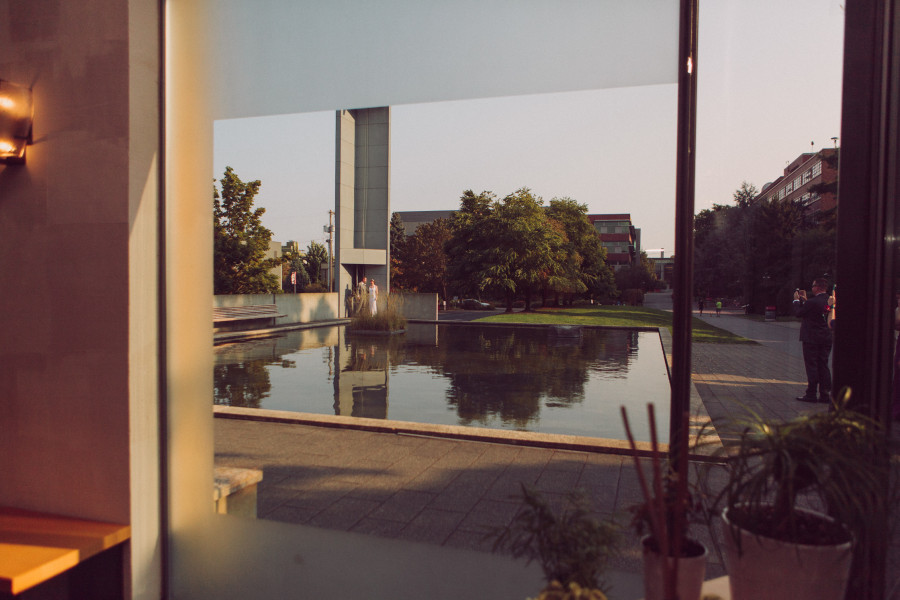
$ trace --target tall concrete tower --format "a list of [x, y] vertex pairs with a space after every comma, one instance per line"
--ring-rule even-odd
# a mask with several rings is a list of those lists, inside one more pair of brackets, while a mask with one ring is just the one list
[[335, 183], [336, 243], [335, 257], [336, 271], [336, 290], [341, 295], [340, 314], [346, 316], [346, 297], [363, 276], [375, 279], [380, 290], [387, 292], [389, 285], [390, 160], [390, 106], [364, 109], [340, 110], [336, 112], [336, 160]]

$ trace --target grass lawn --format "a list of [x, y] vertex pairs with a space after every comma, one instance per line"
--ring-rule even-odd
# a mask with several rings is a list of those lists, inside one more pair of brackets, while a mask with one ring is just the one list
[[[477, 321], [503, 323], [566, 324], [636, 327], [666, 327], [671, 333], [672, 323], [672, 313], [644, 307], [618, 306], [593, 306], [538, 309], [531, 313], [515, 312], [511, 314], [499, 314], [479, 319]], [[755, 343], [755, 342], [710, 325], [694, 317], [692, 325], [692, 342], [697, 343]]]

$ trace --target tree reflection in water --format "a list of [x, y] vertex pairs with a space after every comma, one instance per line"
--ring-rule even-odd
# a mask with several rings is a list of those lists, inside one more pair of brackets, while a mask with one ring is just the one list
[[565, 407], [584, 401], [589, 368], [620, 372], [637, 349], [637, 331], [600, 332], [587, 330], [580, 338], [559, 338], [550, 334], [546, 328], [492, 328], [457, 326], [442, 329], [438, 347], [406, 347], [404, 360], [430, 366], [450, 380], [447, 403], [455, 407], [462, 425], [485, 424], [494, 417], [518, 429], [526, 429], [530, 423], [539, 419], [541, 406]]
[[625, 329], [584, 329], [582, 337], [556, 338], [546, 327], [511, 327], [468, 325], [411, 325], [406, 335], [377, 337], [348, 334], [341, 328], [320, 328], [318, 334], [289, 332], [278, 337], [216, 347], [215, 404], [377, 418], [552, 432], [577, 432], [594, 436], [603, 422], [616, 418], [619, 405], [668, 397], [668, 384], [661, 349], [647, 348], [647, 360], [637, 358], [638, 341], [658, 340], [658, 336]]
[[216, 363], [214, 367], [214, 404], [248, 408], [261, 408], [262, 400], [269, 396], [271, 387], [268, 365], [277, 365], [283, 368], [292, 368], [297, 364], [293, 360], [282, 358], [272, 339], [248, 341], [240, 344], [230, 344], [216, 348]]

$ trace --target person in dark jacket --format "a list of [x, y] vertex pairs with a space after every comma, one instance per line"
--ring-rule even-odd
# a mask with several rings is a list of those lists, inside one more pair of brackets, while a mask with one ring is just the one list
[[812, 284], [812, 297], [808, 298], [805, 290], [795, 290], [792, 307], [795, 316], [801, 318], [800, 340], [802, 344], [804, 362], [808, 383], [805, 395], [795, 398], [799, 401], [827, 403], [830, 399], [832, 381], [828, 361], [832, 346], [832, 333], [826, 319], [831, 309], [826, 292], [828, 283], [822, 278], [816, 278]]

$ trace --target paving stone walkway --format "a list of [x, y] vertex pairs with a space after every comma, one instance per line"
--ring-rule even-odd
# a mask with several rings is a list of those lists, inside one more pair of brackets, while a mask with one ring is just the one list
[[[258, 518], [488, 552], [492, 542], [484, 536], [492, 529], [509, 523], [518, 508], [522, 483], [536, 488], [553, 503], [561, 503], [567, 491], [580, 487], [587, 491], [596, 514], [625, 517], [625, 509], [639, 499], [639, 489], [631, 458], [614, 455], [313, 426], [219, 418], [215, 419], [216, 464], [262, 469], [265, 478], [259, 485]], [[762, 415], [788, 419], [805, 411], [825, 409], [792, 400], [806, 388], [802, 360], [790, 347], [796, 344], [796, 331], [788, 324], [757, 322], [735, 316], [711, 316], [704, 319], [762, 342], [758, 344], [698, 344], [692, 347], [693, 380], [724, 444], [733, 440], [733, 423], [748, 407]], [[618, 570], [635, 575], [641, 570], [637, 537], [630, 535]], [[709, 577], [724, 573], [719, 557], [711, 556]], [[708, 538], [706, 531], [697, 531], [702, 540]]]

